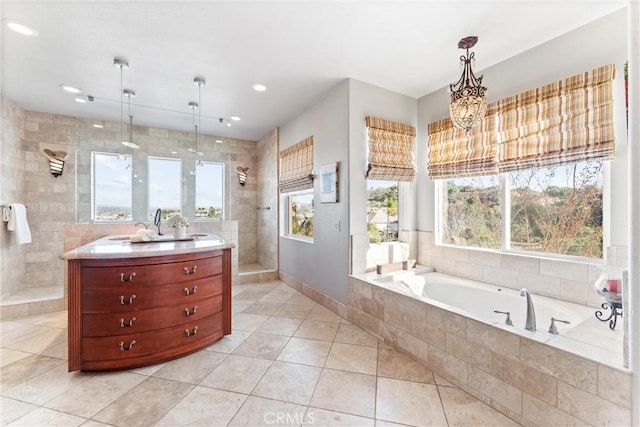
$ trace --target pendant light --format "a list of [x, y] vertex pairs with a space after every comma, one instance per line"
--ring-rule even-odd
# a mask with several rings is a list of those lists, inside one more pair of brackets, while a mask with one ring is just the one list
[[[195, 110], [197, 110], [200, 105], [196, 102], [191, 101], [188, 105], [192, 112], [192, 125], [194, 129], [194, 147], [189, 148], [188, 151], [193, 153], [197, 153], [198, 139], [198, 126], [196, 122], [195, 114]], [[196, 174], [195, 166], [190, 172], [191, 176]]]
[[[194, 77], [193, 83], [198, 86], [198, 102], [195, 108], [199, 109], [198, 110], [198, 125], [194, 124], [195, 136], [195, 148], [190, 149], [188, 150], [198, 156], [202, 156], [205, 154], [199, 150], [199, 136], [202, 132], [201, 123], [201, 113], [202, 107], [201, 94], [202, 86], [206, 85], [206, 81], [200, 77]], [[192, 175], [196, 175], [196, 171], [195, 167], [204, 165], [201, 160], [196, 160], [194, 168], [191, 172]], [[194, 119], [195, 122], [195, 116]]]
[[128, 97], [128, 102], [129, 126], [129, 135], [128, 139], [122, 139], [122, 145], [134, 149], [138, 149], [139, 145], [133, 142], [133, 128], [132, 130], [133, 122], [133, 116], [131, 112], [131, 98], [136, 96], [135, 91], [128, 89], [123, 89], [123, 95]]
[[[116, 57], [113, 62], [114, 66], [118, 67], [120, 70], [120, 120], [121, 128], [120, 137], [120, 141], [124, 141], [124, 134], [123, 111], [123, 70], [129, 68], [129, 62], [121, 58]], [[118, 160], [126, 160], [126, 157], [122, 151], [118, 155]]]
[[456, 83], [450, 85], [450, 116], [452, 121], [457, 127], [468, 131], [482, 121], [486, 113], [487, 107], [487, 103], [486, 94], [487, 88], [482, 85], [483, 76], [476, 77], [471, 68], [471, 62], [476, 59], [474, 53], [469, 53], [469, 49], [475, 46], [479, 37], [473, 36], [469, 36], [460, 40], [458, 44], [458, 49], [466, 49], [466, 55], [460, 57], [461, 64], [463, 68], [462, 75]]

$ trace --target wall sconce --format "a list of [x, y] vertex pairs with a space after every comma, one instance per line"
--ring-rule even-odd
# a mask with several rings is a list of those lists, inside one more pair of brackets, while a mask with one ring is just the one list
[[48, 149], [44, 149], [44, 151], [47, 156], [49, 160], [51, 174], [56, 178], [62, 175], [65, 162], [68, 155], [65, 151], [52, 151]]
[[239, 183], [242, 187], [244, 187], [246, 183], [247, 177], [247, 172], [249, 169], [249, 167], [237, 167], [237, 171]]

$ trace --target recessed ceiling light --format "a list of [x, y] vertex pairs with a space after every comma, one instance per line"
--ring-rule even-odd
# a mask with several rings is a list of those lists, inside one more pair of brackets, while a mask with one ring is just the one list
[[11, 19], [7, 19], [6, 22], [8, 27], [12, 30], [20, 34], [27, 36], [39, 36], [39, 31], [33, 27], [29, 25], [22, 23], [16, 21]]
[[226, 125], [227, 127], [231, 127], [233, 125], [229, 122], [227, 122]]
[[75, 100], [78, 104], [79, 103], [83, 104], [88, 102], [86, 98], [78, 97], [76, 97]]
[[177, 151], [171, 151], [171, 154], [177, 154]]
[[267, 90], [267, 88], [264, 84], [256, 83], [254, 85], [253, 83], [251, 87], [255, 90], [259, 92], [262, 92]]
[[219, 139], [215, 140], [216, 143], [223, 143], [223, 141]]
[[95, 128], [102, 129], [104, 128], [104, 125], [96, 123], [95, 123], [91, 125]]
[[67, 92], [75, 94], [79, 94], [81, 91], [81, 89], [73, 86], [62, 84], [60, 84], [59, 87], [63, 90]]
[[241, 119], [241, 117], [237, 116], [231, 116], [230, 119], [234, 121], [240, 121]]

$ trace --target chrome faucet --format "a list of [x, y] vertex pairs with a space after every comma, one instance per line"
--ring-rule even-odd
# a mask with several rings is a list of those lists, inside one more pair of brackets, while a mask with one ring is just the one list
[[133, 225], [136, 227], [139, 225], [143, 225], [148, 231], [149, 227], [148, 224], [147, 224], [143, 222], [138, 222]]
[[526, 321], [525, 329], [534, 332], [536, 331], [536, 321], [534, 305], [531, 296], [529, 292], [526, 288], [522, 288], [520, 292], [520, 296], [526, 297], [527, 306]]

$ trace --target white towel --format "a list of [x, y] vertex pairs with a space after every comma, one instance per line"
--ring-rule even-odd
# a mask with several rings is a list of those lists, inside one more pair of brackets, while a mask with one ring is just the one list
[[8, 220], [7, 229], [15, 233], [16, 242], [19, 244], [31, 243], [31, 234], [27, 219], [25, 206], [22, 204], [14, 203], [10, 205], [9, 222]]
[[145, 242], [152, 241], [156, 235], [155, 231], [146, 229], [138, 229], [136, 233], [136, 234], [130, 236], [130, 241], [133, 242]]

